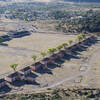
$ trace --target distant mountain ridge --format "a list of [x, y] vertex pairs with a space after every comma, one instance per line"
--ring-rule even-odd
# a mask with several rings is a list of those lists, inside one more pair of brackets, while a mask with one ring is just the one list
[[9, 0], [0, 0], [0, 1], [7, 2]]
[[59, 1], [72, 2], [100, 2], [100, 0], [0, 0], [2, 2], [27, 2], [25, 1], [32, 2], [55, 2]]
[[63, 0], [66, 1], [77, 2], [100, 2], [100, 0]]

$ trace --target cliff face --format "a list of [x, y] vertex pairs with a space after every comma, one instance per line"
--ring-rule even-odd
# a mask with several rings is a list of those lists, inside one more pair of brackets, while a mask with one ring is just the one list
[[65, 0], [63, 1], [68, 1], [79, 2], [79, 1], [82, 2], [100, 2], [100, 0]]

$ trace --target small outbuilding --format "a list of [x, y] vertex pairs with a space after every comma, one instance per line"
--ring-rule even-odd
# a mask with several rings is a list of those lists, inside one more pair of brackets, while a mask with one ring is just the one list
[[31, 73], [31, 69], [28, 65], [28, 67], [26, 67], [20, 70], [19, 71], [20, 74], [27, 75]]
[[57, 54], [54, 54], [50, 56], [50, 60], [51, 60], [55, 61], [57, 58], [58, 60], [58, 58]]
[[36, 63], [30, 66], [31, 70], [34, 71], [42, 67], [42, 64], [40, 62], [36, 62]]
[[23, 80], [25, 78], [24, 75], [18, 72], [15, 72], [9, 75], [5, 78], [6, 80], [7, 81], [11, 83], [18, 80]]
[[45, 58], [39, 62], [44, 65], [50, 64], [54, 64], [54, 61], [49, 58]]
[[59, 51], [57, 54], [58, 58], [63, 58], [65, 56], [66, 52], [63, 50]]

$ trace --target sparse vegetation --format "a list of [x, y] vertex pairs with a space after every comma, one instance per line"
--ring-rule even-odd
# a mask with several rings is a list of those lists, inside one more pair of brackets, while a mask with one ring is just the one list
[[32, 57], [33, 61], [35, 62], [37, 58], [37, 56], [33, 54]]
[[65, 89], [60, 89], [49, 91], [44, 93], [32, 94], [19, 94], [5, 95], [3, 97], [2, 96], [0, 100], [5, 99], [3, 100], [8, 100], [8, 99], [12, 100], [16, 99], [14, 100], [39, 100], [37, 99], [42, 100], [40, 99], [45, 100], [68, 100], [66, 99], [70, 100], [68, 99], [72, 100], [76, 99], [87, 100], [93, 99], [94, 100], [99, 100], [100, 96], [100, 89], [92, 89], [86, 88], [88, 89], [73, 89], [67, 90], [69, 89], [63, 90]]
[[70, 40], [68, 42], [70, 46], [73, 42], [73, 40]]
[[3, 38], [1, 36], [0, 39], [0, 44], [2, 42]]
[[14, 64], [10, 64], [10, 66], [15, 72], [18, 65], [17, 63], [12, 63]]
[[59, 45], [56, 47], [59, 52], [63, 47], [62, 45], [61, 45]]
[[41, 52], [40, 54], [42, 57], [43, 58], [48, 54], [45, 52]]
[[67, 48], [68, 44], [69, 43], [62, 43], [62, 46], [65, 50]]
[[55, 53], [56, 52], [56, 48], [49, 48], [47, 51], [48, 54], [51, 55]]
[[[86, 64], [89, 65], [88, 61], [91, 60], [91, 56], [95, 51], [91, 52], [95, 47], [88, 49], [86, 49], [92, 45], [92, 43], [95, 44], [95, 38], [89, 38], [89, 40], [85, 41], [86, 37], [86, 34], [91, 33], [98, 33], [99, 35], [100, 29], [100, 11], [95, 9], [96, 8], [100, 9], [100, 5], [95, 5], [95, 6], [87, 4], [80, 4], [80, 5], [76, 3], [66, 3], [62, 1], [62, 3], [58, 2], [52, 3], [17, 3], [19, 4], [14, 3], [9, 5], [4, 6], [0, 6], [1, 22], [2, 23], [3, 18], [1, 17], [4, 17], [4, 22], [5, 24], [5, 20], [11, 21], [12, 26], [17, 26], [13, 24], [12, 20], [13, 18], [16, 23], [16, 19], [20, 20], [22, 23], [20, 24], [25, 24], [27, 27], [23, 28], [23, 25], [16, 28], [16, 31], [24, 30], [28, 30], [28, 27], [28, 26], [33, 28], [29, 29], [32, 33], [36, 32], [40, 34], [33, 34], [25, 39], [22, 38], [22, 40], [23, 41], [18, 43], [21, 39], [17, 40], [18, 39], [12, 40], [12, 45], [11, 43], [9, 46], [9, 41], [5, 42], [1, 48], [2, 49], [1, 53], [3, 52], [4, 54], [8, 53], [13, 57], [11, 58], [18, 56], [18, 60], [20, 57], [23, 64], [25, 63], [24, 61], [28, 62], [33, 59], [34, 62], [30, 66], [24, 67], [30, 72], [32, 73], [28, 75], [21, 75], [24, 76], [27, 80], [28, 78], [30, 82], [31, 81], [38, 77], [38, 79], [36, 79], [36, 83], [34, 83], [38, 86], [33, 85], [32, 87], [33, 83], [28, 88], [28, 84], [25, 85], [26, 87], [19, 88], [17, 92], [21, 93], [25, 92], [29, 94], [18, 94], [6, 95], [0, 96], [0, 100], [4, 99], [5, 100], [63, 100], [72, 99], [72, 100], [76, 99], [76, 100], [80, 99], [85, 100], [90, 99], [94, 99], [98, 100], [99, 97], [100, 99], [100, 89], [82, 89], [74, 88], [76, 89], [69, 88], [71, 89], [59, 89], [51, 90], [50, 86], [54, 86], [58, 88], [58, 83], [62, 84], [60, 83], [63, 82], [58, 79], [62, 79], [66, 80], [65, 76], [66, 77], [70, 79], [71, 80], [75, 74], [75, 78], [79, 78], [78, 77], [77, 73], [81, 73], [81, 70], [80, 69], [85, 62], [85, 57], [86, 59]], [[79, 82], [79, 86], [80, 86], [84, 76], [83, 73], [85, 73], [85, 74], [91, 70], [85, 66], [87, 68], [85, 69], [81, 69], [85, 71], [78, 75], [82, 76], [80, 80], [81, 80], [81, 82]], [[18, 63], [14, 63], [9, 65], [14, 71], [13, 75], [14, 74], [16, 74]], [[39, 93], [35, 94], [35, 93], [31, 94], [28, 93], [34, 91], [37, 87], [36, 93], [40, 89], [40, 91], [42, 87], [44, 91], [47, 87], [47, 92]], [[15, 90], [14, 92], [16, 93], [16, 88], [18, 87], [11, 86], [15, 84], [7, 84], [10, 89], [10, 86], [12, 90], [9, 89], [9, 92]], [[78, 80], [73, 78], [73, 81], [70, 81], [69, 81], [68, 85], [70, 85], [70, 83], [73, 83], [73, 86], [78, 86], [76, 85], [77, 81]], [[54, 33], [58, 33], [53, 37], [52, 38], [51, 34], [44, 35], [39, 33], [49, 33], [48, 29], [54, 36]], [[42, 59], [38, 61], [37, 63], [36, 61], [38, 56], [37, 56], [39, 53]], [[39, 52], [43, 50], [47, 47], [49, 49], [45, 52]], [[72, 38], [73, 36], [76, 37], [77, 43], [78, 44], [74, 43], [75, 38]], [[66, 88], [66, 83], [63, 83], [62, 88]], [[31, 57], [27, 57], [29, 52], [30, 56], [34, 51], [34, 53]], [[94, 7], [95, 11], [91, 10], [89, 10], [89, 9]], [[25, 74], [19, 69], [21, 71], [17, 71], [21, 74]], [[4, 51], [4, 49], [6, 50], [10, 49], [10, 53], [8, 50], [8, 52]], [[70, 35], [72, 33], [79, 34], [77, 35]], [[0, 39], [0, 44], [3, 38], [1, 36]], [[7, 63], [11, 62], [10, 60], [8, 62], [4, 60], [4, 64], [5, 62]], [[59, 32], [64, 34], [62, 37], [62, 34], [58, 35]], [[37, 42], [36, 40], [35, 42], [35, 36], [39, 36], [38, 35], [40, 36], [36, 38]], [[92, 80], [89, 76], [86, 76], [86, 77], [88, 81], [88, 77]], [[93, 86], [95, 86], [95, 80], [93, 80], [94, 84]], [[44, 41], [40, 40], [41, 36]], [[91, 45], [87, 45], [90, 44], [86, 42], [91, 42]], [[6, 29], [4, 26], [3, 30], [5, 31]], [[44, 29], [40, 28], [42, 27], [46, 27]], [[70, 37], [66, 35], [67, 32]], [[1, 54], [1, 58], [2, 57], [5, 56]], [[13, 41], [16, 41], [14, 45]], [[48, 40], [50, 43], [47, 44]], [[0, 93], [2, 93], [1, 90], [0, 88]], [[41, 23], [43, 24], [39, 25], [37, 25]], [[38, 45], [38, 42], [42, 42], [40, 43]], [[81, 51], [85, 51], [83, 52], [81, 54]], [[72, 75], [71, 79], [70, 78], [71, 74]], [[69, 39], [73, 39], [74, 40], [69, 40]], [[18, 24], [19, 25], [20, 23], [17, 22]], [[37, 55], [36, 56], [35, 53], [36, 52]], [[92, 85], [90, 84], [88, 83], [88, 85]], [[30, 43], [26, 43], [29, 42], [30, 40]], [[87, 83], [86, 81], [85, 86]], [[28, 44], [28, 46], [25, 45]], [[2, 91], [5, 92], [5, 90]], [[41, 21], [40, 23], [38, 22]], [[19, 27], [21, 26], [22, 28]], [[35, 45], [33, 44], [36, 43]], [[9, 59], [9, 55], [8, 58]]]
[[89, 13], [87, 12], [85, 16], [84, 18], [84, 16], [81, 18], [74, 18], [71, 20], [72, 19], [68, 20], [65, 20], [65, 19], [60, 22], [57, 27], [57, 30], [61, 30], [61, 31], [65, 32], [78, 33], [76, 32], [80, 33], [82, 32], [86, 33], [90, 32], [91, 33], [96, 33], [100, 32], [100, 24], [99, 26], [100, 22], [100, 12], [95, 12]]

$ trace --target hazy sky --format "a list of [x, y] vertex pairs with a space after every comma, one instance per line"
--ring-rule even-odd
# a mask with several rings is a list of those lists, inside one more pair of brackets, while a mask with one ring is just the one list
[[37, 1], [48, 2], [50, 2], [50, 0], [34, 0]]
[[28, 1], [32, 1], [43, 2], [50, 2], [52, 0], [13, 0], [11, 1], [19, 2]]

